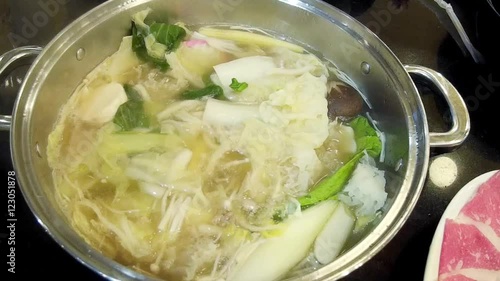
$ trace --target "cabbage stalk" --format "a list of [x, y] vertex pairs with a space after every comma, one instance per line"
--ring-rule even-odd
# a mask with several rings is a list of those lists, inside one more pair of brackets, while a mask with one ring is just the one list
[[126, 93], [122, 85], [118, 83], [113, 82], [89, 91], [81, 95], [78, 106], [76, 109], [76, 115], [82, 120], [89, 123], [100, 124], [106, 123], [112, 120], [121, 105], [128, 101]]
[[281, 235], [267, 240], [259, 246], [242, 264], [238, 265], [233, 273], [229, 275], [228, 281], [270, 281], [278, 279], [288, 272], [292, 268], [307, 256], [313, 243], [327, 221], [335, 210], [336, 202], [329, 200], [304, 211], [301, 215], [290, 218], [282, 224], [283, 230]]
[[354, 216], [350, 210], [343, 203], [339, 203], [333, 214], [328, 221], [316, 239], [314, 246], [314, 255], [320, 264], [327, 264], [333, 261], [340, 253], [343, 248], [345, 243], [352, 232], [354, 226], [355, 220]]
[[214, 28], [204, 27], [199, 30], [199, 33], [203, 34], [203, 35], [220, 39], [235, 41], [235, 42], [243, 44], [254, 44], [263, 47], [283, 47], [299, 53], [305, 52], [303, 48], [295, 44], [260, 34], [252, 33], [244, 31], [222, 29], [218, 29]]
[[255, 118], [255, 119], [259, 118], [259, 107], [256, 105], [251, 105], [239, 104], [212, 99], [208, 99], [203, 117], [203, 121], [208, 124], [214, 125], [231, 126], [240, 124], [249, 119]]
[[266, 77], [268, 72], [276, 68], [277, 68], [272, 57], [262, 56], [253, 56], [238, 59], [228, 62], [214, 66], [215, 71], [221, 84], [225, 87], [229, 87], [232, 83], [232, 79], [234, 78], [241, 82], [251, 82], [260, 78]]

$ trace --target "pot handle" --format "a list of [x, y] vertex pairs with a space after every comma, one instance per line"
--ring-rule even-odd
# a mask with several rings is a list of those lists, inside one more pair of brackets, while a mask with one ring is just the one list
[[[9, 68], [9, 67], [13, 65], [18, 61], [25, 58], [38, 56], [41, 52], [43, 48], [36, 46], [23, 46], [9, 51], [4, 54], [0, 56], [0, 77], [2, 77]], [[12, 116], [8, 115], [0, 115], [0, 131], [6, 131], [10, 130], [11, 120], [12, 122]]]
[[465, 103], [461, 96], [454, 86], [442, 75], [438, 72], [422, 66], [412, 65], [406, 65], [405, 67], [408, 73], [417, 75], [425, 79], [435, 85], [440, 93], [443, 95], [450, 109], [450, 113], [453, 123], [453, 125], [449, 132], [439, 133], [430, 132], [430, 146], [434, 148], [447, 148], [461, 145], [465, 140], [469, 134], [470, 130], [470, 117]]

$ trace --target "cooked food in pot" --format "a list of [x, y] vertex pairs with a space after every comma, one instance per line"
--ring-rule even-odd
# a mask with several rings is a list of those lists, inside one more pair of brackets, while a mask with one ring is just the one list
[[[171, 280], [273, 280], [319, 267], [336, 259], [364, 228], [379, 216], [386, 199], [384, 172], [376, 166], [383, 158], [383, 135], [363, 113], [362, 101], [354, 85], [331, 62], [321, 59], [301, 47], [249, 27], [204, 26], [200, 27], [152, 22], [146, 10], [133, 16], [131, 36], [124, 37], [118, 50], [90, 73], [77, 89], [63, 109], [49, 140], [48, 154], [55, 184], [57, 202], [73, 227], [87, 242], [107, 256], [144, 273]], [[352, 99], [340, 106], [335, 103]]]

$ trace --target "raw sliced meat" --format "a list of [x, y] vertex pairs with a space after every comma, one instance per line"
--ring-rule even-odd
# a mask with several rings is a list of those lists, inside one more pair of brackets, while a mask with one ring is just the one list
[[440, 277], [439, 281], [475, 281], [477, 280], [471, 279], [462, 275], [452, 275], [452, 276], [442, 279]]
[[455, 223], [463, 224], [468, 225], [475, 226], [481, 233], [484, 237], [490, 241], [497, 250], [498, 251], [500, 251], [500, 237], [496, 235], [496, 234], [492, 227], [482, 222], [479, 222], [469, 217], [462, 214], [459, 214], [454, 220]]
[[441, 255], [439, 271], [440, 275], [462, 269], [475, 268], [479, 268], [491, 270], [500, 270], [500, 253], [490, 241], [473, 225], [460, 224], [448, 219], [445, 226]]
[[476, 193], [470, 201], [464, 205], [457, 217], [446, 220], [444, 229], [439, 266], [439, 281], [500, 281], [500, 172], [497, 172], [478, 188]]
[[462, 214], [474, 220], [485, 224], [493, 228], [497, 236], [500, 236], [500, 173], [497, 172], [485, 183], [479, 187], [477, 193], [472, 200], [465, 205], [461, 211]]
[[439, 281], [500, 281], [500, 273], [499, 271], [480, 269], [462, 269], [452, 273], [447, 273], [440, 276]]

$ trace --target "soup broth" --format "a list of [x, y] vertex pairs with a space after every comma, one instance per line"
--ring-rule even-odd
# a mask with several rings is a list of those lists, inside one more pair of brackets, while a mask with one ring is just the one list
[[375, 167], [382, 151], [381, 135], [359, 111], [343, 116], [332, 114], [330, 104], [357, 91], [346, 81], [341, 81], [333, 64], [322, 60], [298, 46], [251, 30], [208, 26], [188, 27], [181, 23], [171, 24], [150, 22], [147, 9], [132, 18], [132, 35], [124, 37], [116, 53], [105, 60], [84, 79], [62, 111], [55, 127], [49, 138], [48, 157], [53, 173], [58, 204], [75, 230], [91, 245], [110, 258], [146, 274], [170, 280], [276, 280], [297, 269], [317, 267], [331, 262], [343, 251], [346, 240], [376, 218], [386, 199], [384, 172]]

